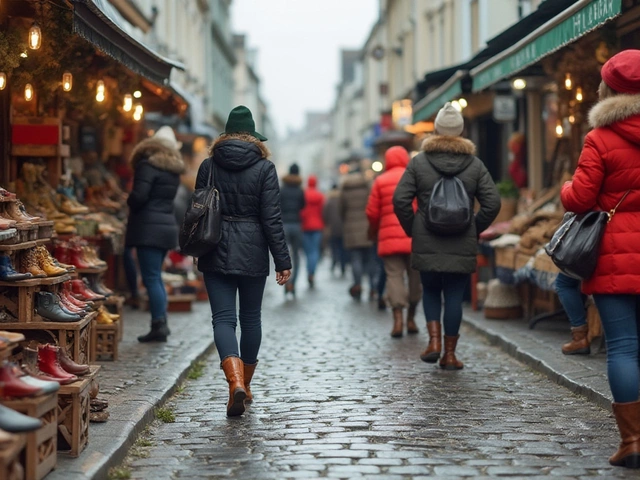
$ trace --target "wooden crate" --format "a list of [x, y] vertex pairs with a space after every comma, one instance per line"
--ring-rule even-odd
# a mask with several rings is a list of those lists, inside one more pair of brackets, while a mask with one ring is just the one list
[[98, 360], [109, 360], [114, 361], [118, 359], [118, 335], [120, 320], [119, 320], [112, 324], [94, 324], [91, 336], [91, 355], [90, 362], [92, 363]]
[[0, 450], [0, 479], [5, 480], [25, 480], [25, 474], [23, 466], [21, 463], [22, 454], [26, 447], [27, 439], [25, 434], [15, 434], [11, 436], [14, 438], [13, 442]]
[[75, 362], [81, 364], [89, 363], [91, 356], [91, 339], [92, 321], [98, 313], [92, 312], [83, 319], [77, 322], [40, 322], [18, 323], [4, 323], [0, 324], [0, 328], [3, 330], [20, 332], [25, 335], [26, 341], [37, 341], [40, 343], [49, 343], [54, 344], [64, 349], [70, 358]]
[[123, 330], [124, 308], [124, 303], [125, 299], [123, 296], [113, 295], [108, 298], [104, 304], [109, 312], [120, 316], [119, 320], [116, 323], [118, 328], [117, 335], [117, 342], [121, 341], [123, 337]]
[[91, 372], [73, 383], [61, 386], [58, 395], [58, 450], [73, 457], [77, 457], [87, 445], [89, 438], [90, 400], [90, 393], [93, 381], [99, 370], [100, 366], [91, 366]]
[[66, 274], [55, 277], [39, 278], [34, 278], [17, 282], [8, 282], [0, 281], [0, 306], [2, 306], [17, 319], [18, 323], [42, 322], [44, 319], [35, 313], [35, 299], [36, 293], [42, 290], [56, 291], [60, 284], [71, 279], [71, 275]]
[[27, 439], [25, 459], [25, 480], [40, 480], [56, 467], [57, 461], [57, 436], [58, 432], [57, 409], [58, 405], [57, 392], [48, 395], [32, 398], [26, 398], [17, 400], [3, 401], [4, 405], [28, 416], [40, 419], [43, 424], [41, 428], [26, 435]]
[[[192, 311], [192, 304], [197, 300], [197, 296], [194, 294], [174, 294], [167, 296], [167, 300], [168, 304], [167, 309], [170, 312], [188, 312]], [[143, 297], [142, 302], [145, 311], [149, 311], [149, 303], [147, 297]]]
[[515, 261], [516, 251], [515, 247], [504, 247], [502, 248], [496, 248], [494, 252], [495, 252], [495, 266], [510, 269], [514, 269], [515, 265]]

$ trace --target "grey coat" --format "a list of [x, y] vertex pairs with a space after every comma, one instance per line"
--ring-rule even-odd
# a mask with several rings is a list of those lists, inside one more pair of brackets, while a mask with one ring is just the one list
[[329, 236], [332, 238], [343, 238], [343, 221], [341, 216], [340, 199], [340, 194], [339, 190], [332, 190], [327, 195], [327, 199], [323, 211], [323, 220], [329, 231]]
[[369, 238], [368, 232], [369, 224], [366, 214], [366, 207], [370, 191], [370, 185], [363, 174], [358, 172], [348, 175], [345, 179], [341, 187], [340, 194], [340, 201], [341, 217], [343, 221], [343, 240], [345, 248], [349, 249], [370, 247], [374, 244]]
[[[412, 237], [412, 266], [419, 271], [462, 273], [473, 273], [476, 268], [477, 240], [479, 234], [488, 227], [499, 213], [501, 203], [497, 188], [483, 162], [475, 156], [475, 145], [469, 140], [459, 137], [434, 135], [426, 140], [423, 145], [423, 152], [415, 156], [410, 162], [396, 189], [393, 200], [395, 212], [405, 232]], [[475, 217], [475, 221], [464, 234], [453, 236], [439, 236], [427, 230], [423, 214], [427, 209], [432, 189], [443, 174], [455, 175], [463, 182], [470, 199], [476, 198], [481, 206]], [[415, 197], [418, 202], [418, 212], [414, 214], [412, 203]]]

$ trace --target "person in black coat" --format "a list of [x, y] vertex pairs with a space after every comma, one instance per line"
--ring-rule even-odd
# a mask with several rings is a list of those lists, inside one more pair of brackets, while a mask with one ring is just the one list
[[293, 260], [293, 270], [291, 278], [285, 285], [285, 295], [290, 294], [295, 297], [295, 285], [299, 265], [300, 251], [303, 245], [303, 235], [301, 219], [301, 212], [305, 206], [305, 199], [304, 192], [302, 188], [302, 178], [297, 164], [291, 164], [288, 175], [284, 176], [282, 180], [281, 197], [281, 207], [286, 239], [290, 249], [290, 253]]
[[151, 316], [151, 332], [138, 338], [139, 342], [165, 341], [170, 333], [167, 323], [167, 299], [166, 292], [161, 276], [163, 262], [168, 250], [176, 248], [178, 241], [178, 225], [174, 215], [173, 204], [180, 180], [180, 175], [184, 169], [184, 163], [179, 150], [181, 146], [170, 127], [164, 126], [159, 129], [154, 136], [141, 142], [136, 147], [132, 153], [131, 164], [134, 171], [133, 188], [128, 197], [129, 214], [125, 242], [128, 248], [135, 247], [142, 279], [147, 291]]
[[[274, 258], [277, 284], [283, 285], [289, 280], [292, 267], [282, 222], [280, 192], [275, 165], [268, 159], [269, 151], [263, 142], [267, 139], [255, 131], [255, 124], [248, 108], [240, 105], [231, 111], [224, 133], [211, 145], [210, 157], [201, 164], [196, 181], [196, 189], [205, 188], [213, 170], [213, 183], [219, 192], [222, 215], [222, 238], [214, 250], [198, 258], [198, 269], [203, 272], [211, 307], [215, 342], [229, 387], [228, 417], [240, 415], [245, 411], [245, 403], [253, 400], [250, 385], [257, 363], [262, 334], [261, 327], [261, 308], [266, 279], [269, 273], [269, 250]], [[238, 319], [236, 313], [236, 295], [239, 295], [241, 336], [239, 349], [235, 334]]]

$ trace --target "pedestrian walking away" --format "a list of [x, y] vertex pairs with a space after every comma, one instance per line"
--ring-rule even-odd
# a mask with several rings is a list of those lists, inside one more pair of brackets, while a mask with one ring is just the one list
[[561, 272], [556, 276], [555, 287], [559, 299], [569, 319], [571, 327], [571, 332], [572, 340], [562, 346], [562, 353], [566, 355], [571, 355], [590, 354], [590, 343], [588, 337], [588, 327], [585, 304], [586, 297], [581, 291], [581, 281]]
[[[245, 412], [245, 404], [254, 401], [250, 386], [258, 361], [258, 355], [262, 337], [261, 312], [264, 289], [269, 270], [269, 250], [275, 263], [277, 284], [283, 285], [289, 280], [292, 266], [286, 241], [281, 213], [280, 191], [275, 166], [268, 158], [270, 154], [264, 143], [267, 139], [255, 130], [255, 125], [250, 109], [239, 105], [230, 112], [225, 131], [212, 145], [209, 158], [202, 163], [196, 181], [196, 188], [205, 188], [212, 168], [215, 188], [219, 191], [222, 215], [222, 237], [215, 250], [198, 258], [198, 269], [203, 272], [212, 312], [214, 340], [229, 387], [227, 416], [238, 416]], [[240, 347], [236, 338], [237, 315], [236, 295], [239, 299]]]
[[[178, 245], [178, 224], [175, 217], [173, 204], [180, 181], [180, 175], [184, 170], [184, 163], [180, 152], [181, 144], [176, 139], [175, 134], [170, 127], [164, 126], [157, 131], [154, 136], [139, 143], [132, 153], [131, 162], [134, 172], [133, 188], [127, 201], [130, 211], [127, 226], [125, 243], [129, 249], [135, 247], [142, 280], [147, 292], [151, 317], [151, 329], [149, 333], [138, 337], [139, 342], [166, 341], [170, 332], [167, 320], [167, 295], [161, 276], [162, 268], [167, 252]], [[134, 272], [128, 271], [132, 285], [135, 281]]]
[[323, 213], [325, 198], [323, 194], [317, 189], [317, 177], [311, 175], [308, 180], [307, 188], [304, 193], [305, 197], [305, 206], [301, 213], [303, 234], [303, 242], [307, 265], [307, 270], [309, 287], [313, 288], [315, 284], [315, 273], [317, 265], [320, 259], [324, 226]]
[[409, 162], [409, 154], [403, 147], [395, 146], [387, 150], [385, 154], [385, 172], [375, 179], [366, 209], [366, 213], [373, 233], [377, 234], [378, 242], [378, 255], [382, 258], [387, 279], [386, 284], [388, 300], [392, 308], [393, 324], [391, 336], [397, 338], [403, 335], [404, 322], [403, 311], [407, 309], [406, 324], [407, 332], [411, 334], [418, 333], [418, 328], [415, 322], [415, 316], [422, 292], [419, 272], [411, 267], [411, 239], [404, 231], [394, 211], [393, 196], [397, 186], [406, 169]]
[[611, 465], [640, 469], [640, 410], [639, 391], [640, 387], [638, 317], [638, 302], [640, 298], [640, 195], [638, 191], [640, 172], [640, 50], [625, 50], [610, 58], [601, 69], [602, 80], [599, 89], [599, 101], [589, 113], [589, 122], [593, 130], [588, 133], [572, 181], [565, 183], [561, 191], [561, 200], [567, 211], [583, 214], [596, 209], [608, 211], [619, 205], [607, 226], [601, 241], [598, 261], [594, 274], [581, 285], [584, 294], [592, 294], [601, 317], [607, 345], [607, 375], [614, 401], [613, 410], [621, 438], [620, 448], [609, 460]]
[[337, 184], [333, 184], [331, 189], [327, 196], [323, 213], [323, 217], [325, 225], [325, 229], [329, 238], [329, 243], [331, 251], [331, 272], [333, 273], [334, 269], [339, 266], [341, 275], [343, 278], [346, 272], [347, 258], [347, 254], [344, 247], [343, 236], [343, 223], [340, 211], [340, 191]]
[[[406, 234], [412, 237], [412, 249], [411, 266], [420, 271], [423, 290], [423, 304], [430, 342], [420, 358], [425, 362], [436, 363], [442, 354], [441, 324], [442, 300], [444, 296], [444, 313], [442, 317], [444, 328], [444, 353], [439, 363], [441, 368], [448, 370], [462, 369], [464, 364], [455, 357], [462, 317], [462, 304], [464, 293], [470, 279], [470, 274], [476, 270], [477, 241], [479, 234], [489, 226], [498, 215], [501, 203], [497, 188], [483, 162], [475, 156], [477, 147], [469, 140], [461, 137], [464, 127], [463, 116], [448, 102], [437, 114], [435, 122], [435, 134], [424, 141], [421, 152], [411, 160], [397, 187], [393, 198], [394, 210]], [[426, 221], [428, 208], [443, 202], [434, 202], [431, 197], [437, 183], [445, 177], [462, 183], [463, 196], [468, 196], [467, 205], [459, 205], [462, 210], [472, 211], [474, 197], [479, 202], [480, 209], [460, 233], [445, 235], [433, 231], [434, 227], [428, 228]], [[461, 212], [453, 211], [449, 218], [458, 217]], [[446, 206], [454, 203], [447, 197]], [[417, 198], [417, 213], [413, 203]]]
[[295, 288], [300, 262], [300, 250], [302, 249], [303, 241], [302, 223], [301, 212], [305, 205], [305, 198], [304, 193], [301, 187], [302, 183], [298, 164], [292, 164], [287, 175], [283, 177], [280, 195], [281, 201], [281, 213], [284, 225], [285, 235], [293, 262], [293, 267], [292, 274], [289, 280], [285, 285], [285, 295], [290, 295], [295, 297]]

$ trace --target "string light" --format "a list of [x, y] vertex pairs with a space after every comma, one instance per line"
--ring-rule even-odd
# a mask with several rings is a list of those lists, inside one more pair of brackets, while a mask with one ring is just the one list
[[140, 104], [136, 104], [134, 108], [133, 119], [136, 121], [140, 121], [142, 118], [143, 112], [144, 110], [142, 105]]
[[562, 138], [564, 134], [564, 130], [562, 124], [563, 123], [559, 120], [558, 119], [557, 124], [555, 129], [556, 135], [558, 138]]
[[463, 109], [467, 107], [468, 105], [468, 103], [466, 99], [464, 98], [460, 98], [458, 101], [458, 102], [462, 108]]
[[142, 92], [138, 90], [136, 90], [133, 94], [133, 96], [137, 99], [141, 98], [142, 96]]
[[513, 89], [518, 90], [522, 90], [526, 88], [527, 84], [525, 79], [519, 78], [517, 78], [513, 80], [512, 85]]
[[6, 79], [7, 81], [6, 75], [4, 72], [0, 72], [0, 90], [4, 90], [6, 86]]
[[566, 91], [567, 90], [571, 90], [573, 87], [573, 83], [572, 81], [571, 76], [568, 72], [565, 77], [565, 82], [564, 82]]
[[455, 101], [451, 102], [452, 107], [453, 107], [459, 112], [461, 112], [463, 108], [458, 100], [453, 100]]
[[36, 50], [40, 48], [42, 40], [41, 30], [37, 22], [34, 22], [29, 30], [28, 43], [29, 49]]
[[67, 92], [71, 91], [73, 84], [73, 77], [71, 73], [69, 72], [65, 72], [64, 74], [63, 72], [62, 83], [63, 91]]
[[101, 80], [97, 82], [97, 86], [96, 101], [100, 102], [100, 103], [104, 101], [105, 99], [105, 86], [104, 81]]
[[24, 97], [26, 101], [30, 101], [32, 100], [34, 96], [34, 93], [33, 86], [29, 83], [25, 85], [24, 96]]
[[129, 112], [132, 110], [133, 106], [133, 98], [131, 94], [125, 94], [124, 96], [123, 109], [125, 112]]
[[577, 87], [576, 91], [576, 95], [575, 98], [577, 102], [582, 102], [583, 100], [583, 92], [581, 87]]
[[574, 125], [576, 120], [574, 115], [573, 114], [569, 116], [569, 122]]

